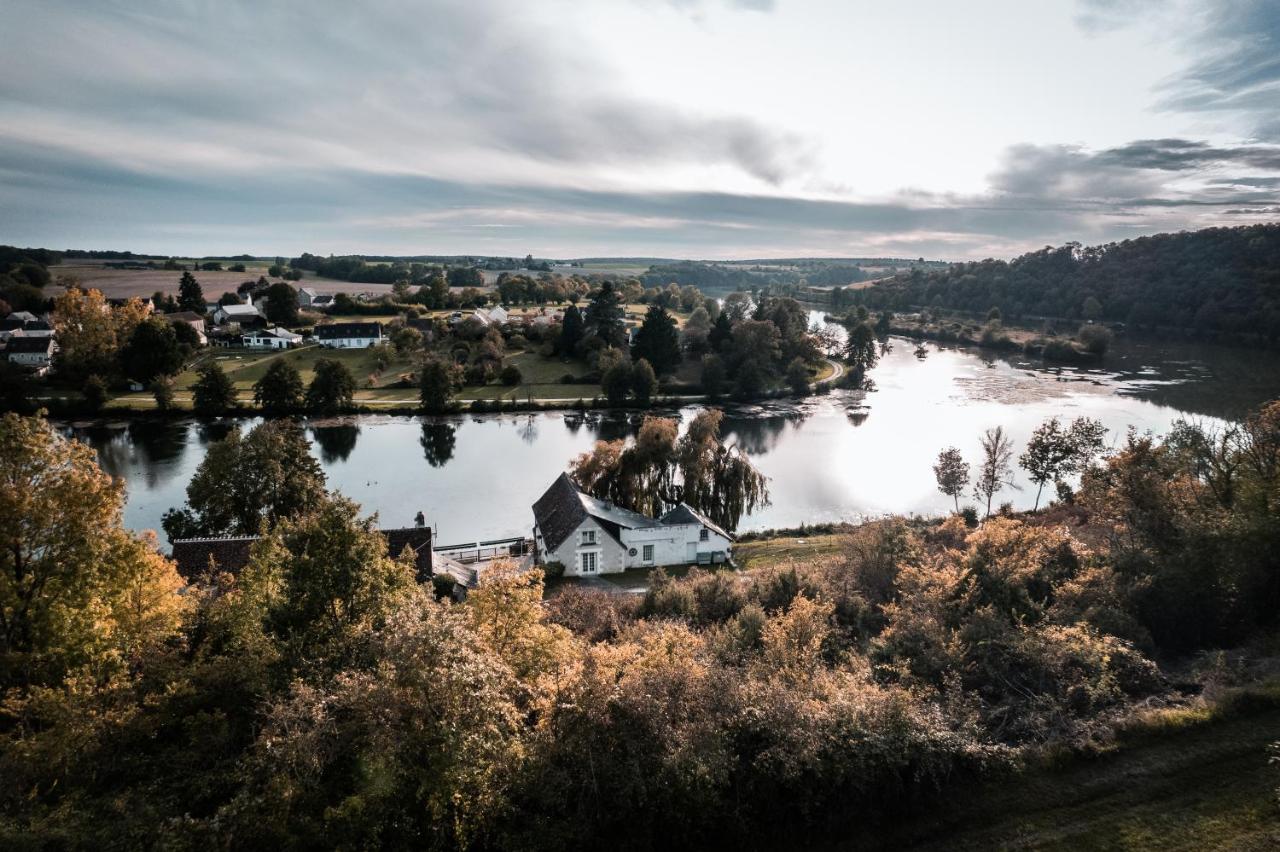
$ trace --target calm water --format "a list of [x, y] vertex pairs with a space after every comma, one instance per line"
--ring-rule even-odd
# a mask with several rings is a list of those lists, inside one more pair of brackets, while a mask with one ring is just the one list
[[[800, 402], [728, 407], [724, 430], [770, 478], [772, 504], [743, 520], [742, 529], [796, 526], [803, 522], [853, 520], [889, 513], [940, 513], [950, 508], [950, 501], [936, 491], [931, 466], [939, 448], [955, 444], [975, 463], [982, 429], [1003, 425], [1020, 449], [1032, 430], [1048, 416], [1100, 418], [1111, 430], [1109, 443], [1121, 442], [1128, 426], [1160, 434], [1180, 417], [1218, 423], [1280, 394], [1280, 358], [1272, 354], [1128, 346], [1107, 359], [1106, 370], [1048, 369], [1018, 360], [987, 359], [973, 352], [929, 344], [921, 358], [913, 342], [895, 339], [872, 374], [877, 390], [867, 394], [842, 391]], [[531, 526], [530, 504], [570, 461], [597, 441], [628, 436], [636, 427], [623, 416], [550, 412], [520, 415], [479, 415], [445, 419], [379, 416], [308, 423], [314, 451], [334, 488], [357, 500], [385, 526], [410, 525], [417, 510], [425, 512], [443, 544], [526, 534]], [[185, 487], [210, 442], [225, 434], [227, 424], [176, 423], [68, 424], [67, 431], [95, 446], [105, 470], [128, 481], [127, 525], [158, 529], [162, 512], [183, 502]], [[1024, 487], [996, 498], [1030, 508], [1035, 489]], [[687, 422], [696, 407], [674, 412]]]

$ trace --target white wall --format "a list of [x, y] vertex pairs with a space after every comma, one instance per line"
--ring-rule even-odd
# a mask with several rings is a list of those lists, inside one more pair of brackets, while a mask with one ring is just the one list
[[[580, 553], [593, 551], [597, 553], [597, 574], [622, 572], [627, 567], [625, 561], [625, 551], [613, 537], [593, 518], [588, 517], [555, 551], [547, 551], [539, 533], [539, 544], [543, 549], [543, 562], [559, 562], [565, 565], [565, 576], [582, 576]], [[596, 541], [594, 545], [581, 545], [581, 532], [591, 529], [596, 531]]]
[[382, 338], [337, 338], [333, 339], [320, 340], [321, 345], [330, 348], [367, 348], [381, 342]]

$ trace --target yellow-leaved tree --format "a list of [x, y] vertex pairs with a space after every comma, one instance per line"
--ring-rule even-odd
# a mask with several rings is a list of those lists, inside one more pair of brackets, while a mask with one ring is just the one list
[[5, 544], [0, 550], [0, 688], [59, 684], [74, 668], [102, 681], [154, 645], [171, 637], [179, 629], [187, 605], [178, 592], [182, 583], [172, 563], [157, 552], [153, 536], [137, 537], [122, 527], [123, 487], [98, 467], [93, 451], [80, 442], [63, 437], [42, 418], [6, 414], [0, 421], [0, 528]]

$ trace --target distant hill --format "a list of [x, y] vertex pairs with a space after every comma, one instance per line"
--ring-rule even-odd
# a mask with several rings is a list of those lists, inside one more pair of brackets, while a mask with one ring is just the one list
[[1180, 329], [1214, 339], [1280, 343], [1280, 225], [1268, 224], [1154, 235], [1086, 248], [1075, 242], [1027, 253], [1011, 261], [993, 260], [957, 264], [945, 270], [929, 271], [916, 269], [858, 291], [850, 301], [875, 309], [909, 310], [929, 307], [980, 313], [997, 306], [1006, 320], [1036, 320], [1040, 318], [1092, 319], [1125, 324], [1142, 329]]

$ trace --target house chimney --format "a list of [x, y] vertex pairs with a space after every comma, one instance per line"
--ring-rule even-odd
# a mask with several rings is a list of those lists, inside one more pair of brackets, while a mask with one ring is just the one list
[[415, 517], [415, 527], [421, 528], [425, 526], [425, 516], [422, 511], [418, 511]]

